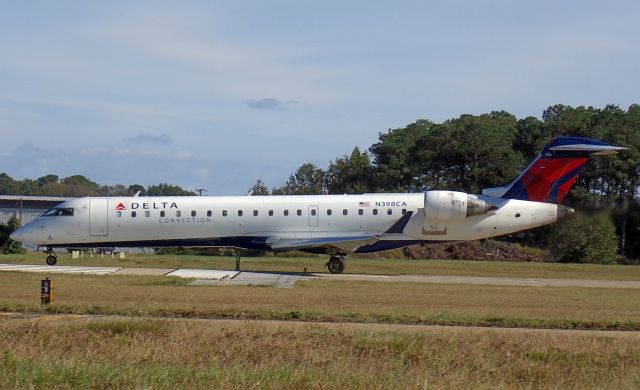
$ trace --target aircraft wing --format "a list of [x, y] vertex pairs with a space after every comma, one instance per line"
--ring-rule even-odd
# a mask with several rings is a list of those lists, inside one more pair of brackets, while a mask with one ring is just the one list
[[414, 212], [410, 211], [405, 214], [383, 233], [375, 232], [365, 232], [361, 233], [351, 232], [336, 232], [334, 236], [301, 238], [277, 237], [271, 237], [266, 240], [266, 244], [270, 246], [272, 250], [297, 250], [315, 248], [335, 248], [343, 252], [353, 252], [362, 246], [370, 245], [380, 240], [384, 234], [402, 234], [413, 213]]
[[332, 247], [345, 252], [353, 252], [360, 246], [372, 244], [379, 240], [379, 235], [371, 234], [366, 235], [354, 235], [327, 237], [322, 237], [302, 239], [298, 238], [287, 238], [273, 237], [267, 240], [267, 244], [274, 250], [278, 251], [306, 249], [311, 248], [315, 248]]

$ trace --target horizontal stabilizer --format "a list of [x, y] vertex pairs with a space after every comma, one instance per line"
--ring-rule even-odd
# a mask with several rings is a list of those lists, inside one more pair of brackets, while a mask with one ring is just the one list
[[626, 150], [628, 148], [606, 145], [580, 144], [571, 144], [569, 145], [564, 145], [551, 147], [550, 150], [559, 152], [566, 151], [578, 152], [579, 151], [592, 153], [592, 155], [606, 155], [617, 154], [618, 151]]

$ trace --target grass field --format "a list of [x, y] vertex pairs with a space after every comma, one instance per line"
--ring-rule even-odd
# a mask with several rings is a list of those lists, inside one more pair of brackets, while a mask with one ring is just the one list
[[[614, 337], [609, 331], [592, 334], [537, 330], [507, 331], [498, 327], [618, 330], [640, 330], [640, 289], [556, 287], [529, 287], [357, 281], [319, 279], [300, 282], [292, 289], [240, 286], [190, 286], [187, 278], [111, 275], [102, 276], [59, 274], [48, 275], [55, 281], [55, 302], [48, 310], [39, 307], [39, 284], [45, 274], [0, 271], [0, 311], [30, 313], [37, 316], [0, 315], [0, 388], [380, 388], [640, 388], [640, 335], [624, 332], [634, 337]], [[412, 274], [640, 280], [640, 267], [522, 263], [447, 261], [351, 260], [347, 271], [383, 274]], [[76, 260], [75, 264], [108, 266], [230, 269], [234, 259], [191, 256], [131, 256], [126, 259]], [[323, 271], [324, 258], [244, 258], [243, 269], [282, 271]], [[432, 329], [422, 326], [385, 328], [382, 324], [419, 324], [483, 326], [483, 330], [458, 328]], [[0, 263], [41, 263], [41, 255], [0, 256]], [[208, 321], [203, 319], [289, 320], [282, 323], [255, 321]], [[105, 317], [42, 315], [48, 313], [97, 314]], [[69, 255], [62, 255], [60, 264], [73, 264]]]
[[[357, 273], [399, 275], [430, 275], [475, 276], [572, 279], [629, 280], [640, 280], [640, 266], [579, 264], [503, 262], [482, 261], [444, 260], [380, 260], [348, 259], [345, 273]], [[117, 258], [113, 259], [108, 254], [102, 259], [97, 255], [93, 258], [71, 259], [71, 254], [59, 254], [59, 265], [177, 268], [234, 269], [235, 265], [234, 259], [230, 257], [222, 257], [159, 255], [129, 255], [123, 260]], [[258, 257], [242, 259], [242, 270], [249, 271], [301, 272], [306, 267], [309, 272], [327, 272], [324, 265], [327, 260], [325, 256], [300, 257]], [[0, 255], [0, 263], [31, 264], [44, 264], [44, 255], [40, 252], [21, 255]]]
[[559, 388], [592, 389], [609, 388], [634, 389], [640, 386], [640, 343], [624, 338], [583, 336], [571, 333], [559, 334], [452, 329], [433, 330], [412, 328], [404, 329], [361, 328], [348, 325], [316, 325], [289, 323], [279, 324], [255, 322], [218, 322], [187, 320], [46, 317], [34, 318], [4, 318], [0, 316], [0, 388], [155, 388], [160, 389], [187, 388], [248, 388], [397, 389]]
[[[613, 288], [527, 287], [414, 283], [384, 283], [364, 281], [312, 280], [297, 283], [294, 289], [279, 289], [271, 287], [223, 286], [188, 286], [189, 280], [169, 277], [127, 276], [108, 275], [102, 276], [58, 274], [50, 276], [55, 280], [55, 304], [50, 310], [62, 313], [89, 313], [181, 317], [265, 319], [290, 319], [294, 320], [459, 325], [613, 329], [640, 329], [640, 290]], [[39, 282], [43, 274], [12, 272], [1, 272], [0, 277], [0, 311], [39, 312]]]

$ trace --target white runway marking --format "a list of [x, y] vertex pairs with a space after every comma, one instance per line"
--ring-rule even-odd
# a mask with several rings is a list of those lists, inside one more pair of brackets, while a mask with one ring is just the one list
[[86, 274], [101, 275], [110, 274], [115, 272], [121, 270], [121, 267], [92, 267], [70, 266], [59, 266], [37, 265], [22, 265], [0, 264], [0, 271], [10, 271], [33, 272], [49, 273]]
[[236, 271], [220, 270], [198, 269], [178, 269], [165, 275], [168, 276], [172, 276], [184, 278], [207, 279], [214, 279], [218, 280], [227, 275], [232, 278], [239, 273]]

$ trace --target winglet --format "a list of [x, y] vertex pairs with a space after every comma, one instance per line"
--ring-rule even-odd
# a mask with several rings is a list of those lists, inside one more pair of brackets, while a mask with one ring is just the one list
[[413, 211], [407, 211], [404, 215], [389, 228], [385, 233], [397, 233], [402, 234], [413, 213]]

